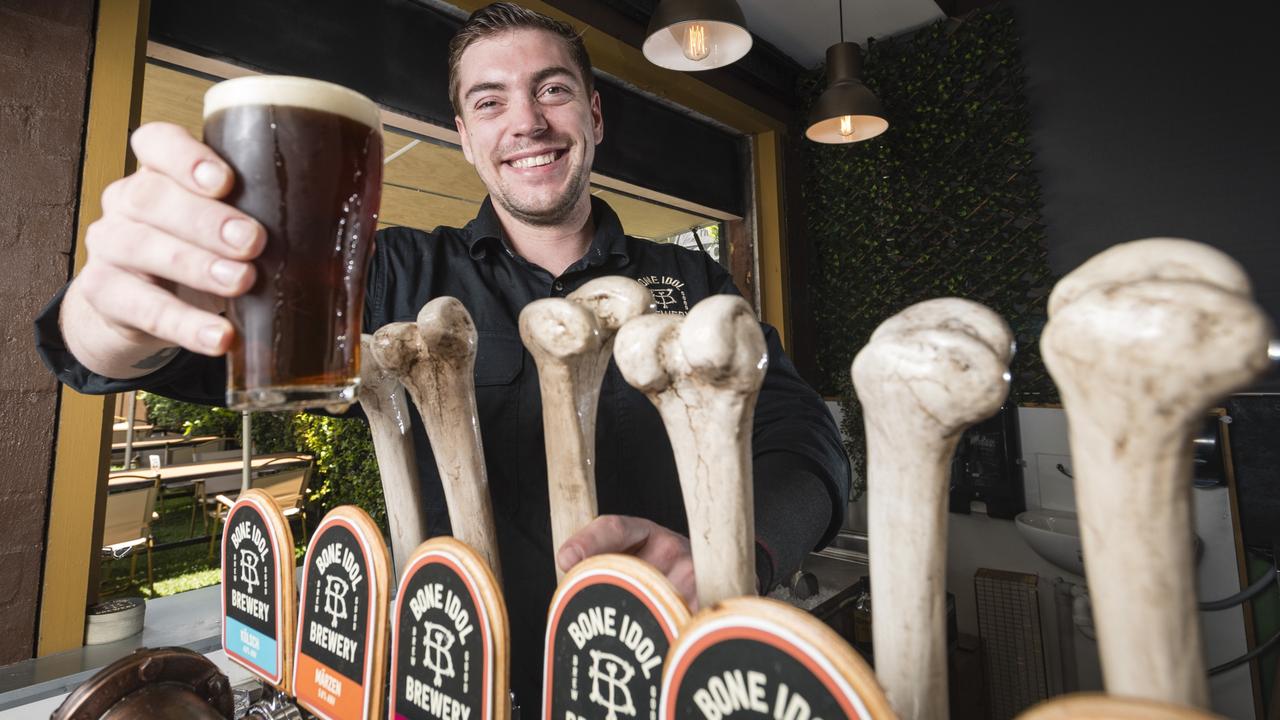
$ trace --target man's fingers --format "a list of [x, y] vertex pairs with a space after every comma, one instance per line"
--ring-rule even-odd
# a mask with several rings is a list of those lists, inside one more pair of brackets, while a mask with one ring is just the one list
[[597, 518], [564, 542], [557, 555], [557, 563], [565, 572], [585, 558], [604, 553], [620, 553], [629, 554], [647, 562], [667, 577], [693, 610], [697, 608], [696, 583], [689, 541], [685, 537], [647, 519], [616, 515], [606, 515]]
[[[252, 286], [255, 276], [253, 264], [228, 259], [181, 240], [151, 226], [125, 220], [104, 218], [92, 226], [86, 237], [86, 244], [95, 260], [122, 269], [178, 283], [194, 289], [227, 297], [241, 295]], [[97, 298], [90, 298], [98, 306]]]
[[643, 544], [633, 547], [630, 552], [640, 559], [646, 561], [668, 577], [679, 568], [680, 562], [691, 559], [691, 552], [688, 540], [682, 536], [654, 524], [654, 529]]
[[562, 570], [567, 571], [583, 559], [604, 553], [624, 553], [633, 554], [633, 549], [645, 542], [649, 538], [652, 528], [659, 527], [652, 522], [638, 518], [616, 515], [605, 515], [597, 518], [566, 540], [557, 553], [557, 563]]
[[212, 252], [235, 260], [247, 260], [257, 256], [265, 245], [266, 233], [256, 221], [232, 207], [214, 199], [195, 194], [174, 179], [156, 170], [144, 167], [132, 175], [112, 183], [103, 193], [104, 218], [123, 217], [142, 224], [151, 226]]
[[190, 191], [209, 197], [222, 197], [230, 190], [233, 180], [233, 174], [230, 168], [212, 149], [196, 140], [183, 128], [173, 124], [156, 122], [140, 126], [131, 137], [131, 146], [141, 166], [149, 168], [171, 178]]
[[215, 356], [226, 353], [234, 334], [229, 321], [217, 315], [201, 310], [181, 301], [169, 292], [129, 272], [105, 265], [88, 268], [77, 278], [84, 296], [89, 297], [108, 288], [113, 301], [94, 303], [94, 310], [123, 335], [138, 333], [178, 345], [194, 352]]
[[677, 592], [681, 595], [691, 612], [697, 612], [699, 608], [697, 593], [696, 580], [692, 558], [690, 555], [678, 563], [669, 571], [664, 573]]

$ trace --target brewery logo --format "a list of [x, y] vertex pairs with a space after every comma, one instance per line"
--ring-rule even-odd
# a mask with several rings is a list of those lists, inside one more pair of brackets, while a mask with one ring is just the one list
[[347, 610], [347, 596], [351, 589], [351, 585], [343, 578], [333, 575], [323, 576], [324, 588], [324, 611], [330, 615], [332, 627], [338, 627], [339, 620], [345, 620], [350, 617]]
[[[446, 626], [431, 622], [423, 622], [422, 627], [422, 665], [434, 673], [433, 684], [439, 688], [442, 684], [442, 678], [451, 678], [456, 677], [451, 650], [458, 637]], [[413, 627], [414, 640], [410, 660], [412, 666], [415, 662], [417, 627]]]
[[249, 593], [252, 594], [255, 588], [263, 584], [259, 576], [259, 559], [265, 554], [256, 549], [245, 548], [240, 550], [239, 564], [238, 568]]
[[275, 682], [280, 681], [281, 667], [279, 654], [278, 619], [280, 599], [274, 593], [279, 581], [275, 576], [277, 563], [276, 539], [268, 530], [268, 522], [252, 502], [242, 502], [233, 507], [227, 518], [223, 540], [223, 646], [228, 655], [261, 676]]
[[739, 618], [728, 621], [708, 623], [685, 634], [669, 661], [673, 665], [663, 689], [662, 720], [715, 720], [767, 718], [774, 720], [840, 720], [870, 717], [865, 705], [845, 679], [820, 652], [785, 629], [758, 618]]
[[402, 577], [396, 601], [393, 630], [392, 702], [396, 718], [427, 719], [484, 720], [492, 716], [493, 634], [475, 586], [475, 578], [447, 551], [431, 551], [417, 557]]
[[645, 590], [618, 573], [594, 572], [581, 574], [553, 600], [547, 632], [544, 677], [544, 717], [562, 720], [594, 719], [612, 720], [656, 720], [663, 661], [675, 632], [673, 620], [657, 611], [658, 606]]
[[321, 527], [311, 541], [305, 561], [300, 612], [297, 667], [295, 671], [295, 692], [308, 708], [333, 717], [360, 717], [365, 705], [365, 677], [372, 643], [373, 601], [369, 573], [370, 555], [346, 520], [334, 520]]
[[619, 713], [632, 717], [636, 716], [636, 711], [628, 684], [635, 675], [635, 668], [623, 658], [613, 654], [592, 649], [588, 651], [593, 660], [587, 674], [591, 677], [591, 689], [589, 700], [607, 711], [606, 720], [617, 720]]
[[688, 300], [684, 291], [685, 283], [678, 279], [665, 275], [651, 275], [638, 278], [639, 283], [649, 289], [652, 295], [656, 312], [660, 314], [687, 314], [690, 308]]

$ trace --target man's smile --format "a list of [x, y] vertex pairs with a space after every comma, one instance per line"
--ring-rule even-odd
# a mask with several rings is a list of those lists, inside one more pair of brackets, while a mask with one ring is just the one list
[[548, 171], [568, 154], [565, 149], [551, 149], [522, 153], [512, 156], [502, 162], [510, 168], [523, 171]]

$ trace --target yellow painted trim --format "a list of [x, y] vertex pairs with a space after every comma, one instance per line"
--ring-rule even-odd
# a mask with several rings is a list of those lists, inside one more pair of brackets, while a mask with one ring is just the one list
[[[521, 0], [520, 4], [529, 9], [572, 24], [575, 28], [584, 29], [583, 39], [594, 67], [610, 75], [622, 79], [643, 91], [694, 111], [746, 134], [786, 130], [783, 122], [696, 78], [697, 74], [670, 70], [655, 66], [646, 59], [641, 51], [588, 25], [542, 0]], [[452, 4], [469, 13], [489, 4], [492, 0], [449, 0]]]
[[[113, 404], [109, 396], [87, 396], [62, 388], [40, 610], [37, 656], [44, 656], [79, 647], [83, 644], [85, 611], [89, 598], [101, 534]], [[92, 72], [74, 266], [78, 273], [86, 258], [84, 241], [87, 226], [101, 215], [100, 196], [106, 185], [130, 171], [126, 139], [139, 118], [143, 64], [150, 0], [103, 0], [99, 5]]]
[[753, 166], [757, 211], [755, 240], [759, 262], [757, 277], [761, 302], [761, 319], [776, 327], [785, 349], [789, 345], [788, 300], [789, 295], [786, 279], [786, 261], [783, 237], [780, 150], [780, 139], [777, 132], [762, 132], [753, 137]]

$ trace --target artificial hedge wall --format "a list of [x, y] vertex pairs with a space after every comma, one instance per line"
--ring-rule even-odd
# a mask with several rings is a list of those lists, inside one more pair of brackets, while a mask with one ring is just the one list
[[[864, 55], [863, 79], [884, 104], [891, 128], [877, 139], [852, 145], [830, 146], [805, 141], [799, 150], [806, 175], [802, 188], [807, 234], [814, 252], [811, 298], [817, 330], [817, 360], [821, 392], [840, 397], [849, 452], [855, 467], [855, 495], [863, 491], [865, 449], [861, 410], [848, 377], [852, 359], [882, 321], [911, 304], [936, 297], [958, 296], [986, 304], [1004, 317], [1015, 331], [1019, 350], [1013, 362], [1012, 399], [1017, 402], [1057, 402], [1057, 392], [1040, 359], [1038, 339], [1046, 317], [1046, 300], [1053, 281], [1047, 264], [1040, 191], [1032, 166], [1024, 76], [1012, 10], [999, 4], [957, 20], [944, 21], [902, 38], [870, 43]], [[822, 68], [802, 78], [799, 95], [812, 105], [826, 85]]]

